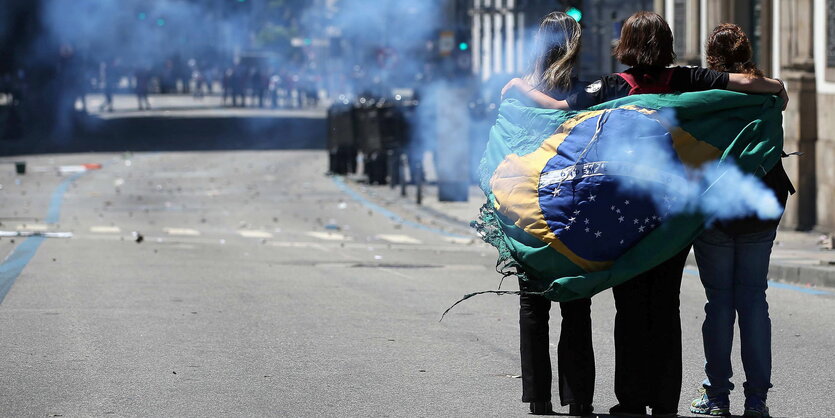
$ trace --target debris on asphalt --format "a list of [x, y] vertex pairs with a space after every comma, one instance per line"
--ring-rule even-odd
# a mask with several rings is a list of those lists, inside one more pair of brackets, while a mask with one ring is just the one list
[[324, 224], [324, 228], [328, 230], [334, 230], [338, 231], [342, 229], [341, 228], [338, 224], [334, 223], [329, 223], [325, 225]]
[[140, 233], [136, 231], [133, 231], [132, 234], [133, 237], [135, 242], [138, 243], [139, 243], [143, 242], [144, 238], [144, 236]]

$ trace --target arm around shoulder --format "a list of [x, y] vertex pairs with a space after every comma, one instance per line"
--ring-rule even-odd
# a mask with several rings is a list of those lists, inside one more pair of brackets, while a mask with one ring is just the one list
[[747, 93], [772, 94], [777, 95], [784, 101], [783, 106], [784, 111], [789, 99], [784, 85], [781, 80], [762, 77], [752, 77], [748, 75], [739, 73], [730, 73], [727, 88], [729, 90]]
[[570, 108], [566, 100], [557, 100], [538, 90], [521, 78], [515, 78], [508, 82], [502, 90], [502, 98], [514, 93], [522, 95], [526, 99], [530, 100], [535, 106], [548, 109], [569, 110]]

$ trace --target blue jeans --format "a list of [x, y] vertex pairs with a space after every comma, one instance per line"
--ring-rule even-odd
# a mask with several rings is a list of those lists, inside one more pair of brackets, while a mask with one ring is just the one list
[[768, 267], [771, 250], [776, 234], [776, 229], [746, 234], [730, 235], [717, 229], [710, 229], [702, 233], [694, 244], [695, 255], [707, 298], [705, 309], [706, 315], [702, 330], [706, 362], [705, 366], [706, 378], [702, 385], [713, 395], [729, 393], [734, 387], [730, 380], [732, 376], [731, 355], [735, 317], [738, 313], [739, 321], [742, 361], [746, 379], [744, 386], [746, 394], [754, 393], [764, 396], [771, 387], [771, 325], [766, 297]]

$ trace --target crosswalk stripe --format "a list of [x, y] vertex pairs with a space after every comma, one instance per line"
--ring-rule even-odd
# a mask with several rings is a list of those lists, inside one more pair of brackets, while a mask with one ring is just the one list
[[470, 238], [447, 237], [446, 237], [444, 239], [445, 241], [450, 243], [457, 244], [466, 245], [474, 243], [474, 239]]
[[407, 235], [387, 234], [380, 234], [375, 236], [377, 237], [375, 238], [398, 244], [420, 244], [423, 242]]
[[48, 225], [44, 224], [20, 224], [22, 225], [17, 225], [16, 229], [19, 230], [34, 231], [41, 232], [46, 231], [49, 229]]
[[261, 239], [273, 238], [273, 234], [269, 232], [257, 230], [239, 230], [238, 232], [242, 237], [249, 238], [263, 238]]
[[164, 228], [163, 231], [170, 235], [181, 236], [201, 236], [201, 232], [194, 229], [184, 228]]
[[324, 245], [316, 243], [308, 242], [291, 242], [273, 241], [268, 243], [268, 245], [284, 248], [299, 248], [314, 249], [322, 251], [329, 251]]
[[121, 231], [122, 230], [118, 227], [114, 226], [94, 226], [90, 227], [90, 232], [93, 233], [120, 233]]
[[344, 241], [349, 239], [343, 234], [328, 232], [310, 231], [310, 232], [305, 233], [309, 236], [323, 240], [334, 241]]

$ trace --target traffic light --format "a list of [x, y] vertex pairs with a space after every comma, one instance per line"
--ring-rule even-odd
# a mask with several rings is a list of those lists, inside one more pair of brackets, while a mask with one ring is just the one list
[[566, 14], [574, 19], [575, 21], [580, 22], [582, 18], [583, 14], [582, 14], [581, 10], [575, 7], [570, 7], [566, 10]]
[[462, 51], [467, 51], [469, 48], [469, 44], [466, 42], [460, 42], [459, 45], [459, 50]]
[[137, 14], [137, 19], [142, 21], [146, 20], [147, 16], [147, 14], [143, 12], [141, 12]]

